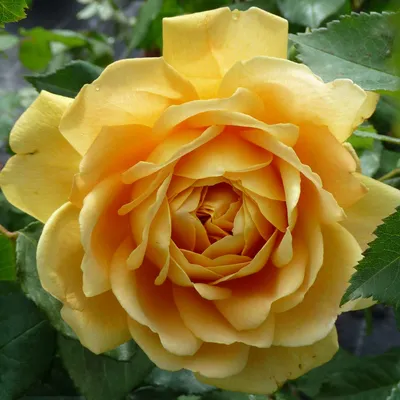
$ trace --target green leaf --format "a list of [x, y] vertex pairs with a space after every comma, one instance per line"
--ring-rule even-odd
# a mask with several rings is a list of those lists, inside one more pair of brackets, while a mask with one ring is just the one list
[[55, 351], [55, 336], [52, 328], [32, 302], [26, 298], [15, 283], [0, 281], [0, 400], [13, 400], [18, 398], [34, 383], [44, 374], [49, 367]]
[[[78, 398], [79, 394], [63, 365], [59, 356], [55, 356], [52, 361], [50, 368], [42, 378], [42, 379], [29, 388], [24, 397], [18, 400], [65, 400], [74, 400], [80, 399], [84, 400], [82, 396]], [[71, 396], [77, 396], [72, 398]]]
[[387, 400], [400, 381], [400, 349], [394, 349], [384, 354], [374, 357], [366, 357], [358, 358], [352, 367], [348, 368], [343, 367], [331, 375], [327, 381], [323, 384], [318, 396], [316, 398], [320, 400]]
[[294, 23], [312, 28], [318, 27], [326, 18], [335, 13], [345, 4], [347, 0], [331, 0], [327, 1], [315, 0], [278, 0], [278, 6], [283, 16], [292, 23]]
[[26, 16], [25, 9], [28, 7], [25, 0], [0, 0], [0, 27], [3, 27], [5, 23], [15, 22], [25, 18]]
[[244, 11], [250, 8], [251, 7], [257, 7], [264, 10], [275, 13], [278, 13], [276, 2], [276, 0], [250, 0], [248, 1], [240, 2], [232, 4], [229, 7], [232, 9], [236, 9]]
[[400, 382], [398, 385], [393, 388], [390, 394], [387, 398], [386, 400], [400, 400]]
[[83, 85], [93, 82], [98, 77], [102, 71], [102, 68], [96, 66], [84, 61], [72, 61], [63, 68], [48, 74], [33, 76], [26, 76], [25, 79], [35, 87], [37, 91], [46, 90], [52, 93], [74, 98], [79, 92]]
[[103, 353], [105, 355], [119, 361], [130, 361], [137, 351], [137, 344], [132, 340], [131, 340], [127, 342], [110, 351]]
[[134, 389], [140, 385], [145, 377], [153, 366], [152, 362], [148, 358], [138, 346], [136, 353], [129, 362], [117, 361], [103, 355], [96, 355], [85, 348], [76, 340], [68, 339], [60, 335], [58, 341], [60, 354], [63, 362], [72, 379], [77, 387], [86, 398], [86, 400], [122, 400]]
[[400, 308], [400, 292], [398, 289], [400, 285], [400, 236], [399, 232], [400, 220], [400, 212], [398, 208], [396, 212], [385, 219], [383, 224], [378, 227], [375, 232], [376, 238], [365, 252], [364, 257], [359, 263], [350, 281], [350, 285], [342, 299], [342, 304], [361, 297], [365, 298], [372, 297], [379, 302], [394, 306], [396, 308]]
[[0, 224], [4, 227], [9, 231], [14, 232], [22, 228], [36, 219], [26, 214], [20, 210], [10, 204], [6, 199], [3, 193], [0, 190]]
[[137, 18], [136, 23], [133, 29], [131, 40], [128, 46], [129, 51], [131, 51], [138, 47], [138, 46], [145, 38], [149, 30], [151, 23], [156, 19], [162, 8], [163, 4], [163, 0], [148, 0], [143, 3], [140, 9]]
[[69, 48], [74, 48], [87, 46], [88, 42], [84, 36], [73, 31], [63, 30], [58, 30], [50, 31], [40, 27], [37, 27], [30, 30], [21, 29], [20, 33], [24, 37], [21, 41], [19, 54], [20, 60], [25, 67], [34, 71], [42, 71], [47, 67], [52, 58], [52, 53], [50, 44], [53, 42], [61, 43]]
[[338, 372], [340, 373], [343, 369], [351, 368], [359, 364], [359, 359], [342, 349], [341, 348], [329, 362], [319, 367], [312, 370], [294, 381], [296, 388], [311, 398], [315, 398], [318, 394], [324, 382], [328, 381], [332, 375]]
[[3, 31], [4, 32], [0, 32], [0, 52], [6, 51], [7, 50], [13, 47], [19, 42], [19, 38], [16, 36]]
[[154, 368], [150, 374], [146, 379], [146, 383], [151, 384], [149, 385], [160, 387], [171, 390], [177, 393], [184, 394], [203, 394], [210, 391], [214, 389], [214, 387], [207, 385], [202, 383], [197, 380], [192, 372], [187, 370], [183, 370], [175, 372], [166, 371], [158, 368]]
[[16, 276], [15, 257], [15, 243], [13, 239], [4, 234], [0, 232], [0, 280], [15, 280]]
[[327, 27], [314, 30], [310, 33], [306, 34], [290, 35], [291, 40], [295, 43], [299, 54], [298, 58], [307, 65], [326, 82], [339, 78], [349, 78], [366, 90], [379, 91], [395, 91], [400, 85], [400, 78], [396, 73], [391, 58], [393, 50], [394, 30], [391, 24], [395, 14], [362, 13], [343, 16], [340, 21], [329, 22]]
[[76, 338], [75, 334], [67, 324], [61, 319], [60, 311], [62, 307], [62, 303], [47, 292], [42, 288], [37, 271], [36, 256], [37, 244], [43, 228], [43, 223], [36, 222], [31, 224], [24, 229], [20, 231], [17, 239], [16, 248], [17, 274], [23, 290], [28, 298], [32, 300], [38, 307], [44, 311], [52, 325], [60, 332], [67, 336]]

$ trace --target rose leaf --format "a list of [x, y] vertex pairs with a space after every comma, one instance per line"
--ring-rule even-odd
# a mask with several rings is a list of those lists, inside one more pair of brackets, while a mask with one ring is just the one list
[[400, 85], [400, 78], [396, 72], [394, 63], [392, 59], [395, 30], [393, 21], [396, 15], [392, 13], [374, 13], [368, 14], [364, 13], [358, 14], [352, 14], [341, 17], [340, 21], [335, 21], [328, 23], [326, 28], [315, 29], [310, 33], [290, 35], [299, 53], [298, 59], [307, 65], [326, 82], [341, 78], [349, 78], [365, 90], [394, 92]]

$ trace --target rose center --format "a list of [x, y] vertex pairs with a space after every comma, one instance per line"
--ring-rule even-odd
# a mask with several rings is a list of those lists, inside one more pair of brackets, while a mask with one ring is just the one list
[[242, 204], [241, 194], [237, 193], [232, 187], [232, 186], [226, 183], [220, 183], [213, 186], [207, 186], [202, 188], [199, 204], [195, 212], [196, 217], [201, 221], [207, 233], [211, 243], [212, 243], [228, 235], [232, 235], [232, 231], [234, 227], [235, 218]]

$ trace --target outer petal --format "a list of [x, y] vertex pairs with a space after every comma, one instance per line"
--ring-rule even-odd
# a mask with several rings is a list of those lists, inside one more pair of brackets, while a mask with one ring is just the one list
[[126, 318], [126, 313], [115, 298], [111, 291], [99, 295], [85, 300], [82, 310], [74, 310], [66, 305], [62, 308], [61, 313], [62, 318], [69, 324], [78, 337], [82, 344], [94, 353], [99, 354], [112, 349], [124, 343], [130, 339]]
[[72, 328], [84, 346], [97, 354], [112, 349], [130, 339], [126, 321], [126, 314], [112, 293], [108, 292], [92, 298], [85, 298], [82, 289], [82, 273], [80, 269], [83, 253], [80, 238], [78, 218], [79, 210], [70, 203], [66, 203], [52, 215], [45, 227], [38, 246], [38, 271], [43, 287], [56, 297], [65, 303], [61, 313], [62, 317]]
[[259, 95], [267, 106], [268, 112], [265, 117], [266, 123], [291, 123], [300, 126], [305, 123], [312, 123], [322, 126], [326, 125], [334, 136], [341, 142], [345, 141], [351, 134], [355, 127], [372, 114], [378, 100], [378, 95], [366, 92], [349, 80], [345, 79], [336, 80], [326, 84], [308, 68], [304, 65], [285, 60], [267, 57], [258, 57], [245, 62], [237, 63], [225, 76], [219, 89], [218, 96], [223, 97], [231, 96], [239, 87], [248, 89]]
[[324, 252], [323, 266], [319, 272], [316, 280], [305, 296], [303, 301], [293, 309], [276, 315], [276, 326], [274, 340], [274, 344], [280, 346], [303, 346], [311, 344], [325, 337], [333, 327], [340, 310], [339, 305], [355, 266], [361, 258], [361, 251], [356, 241], [340, 224], [323, 226]]
[[70, 203], [66, 203], [56, 211], [46, 223], [38, 244], [37, 255], [37, 266], [39, 275], [43, 288], [57, 298], [71, 307], [79, 309], [83, 308], [84, 296], [82, 289], [82, 272], [80, 268], [83, 256], [83, 250], [80, 239], [79, 218], [79, 209], [74, 206]]
[[221, 78], [235, 62], [263, 55], [286, 58], [288, 34], [288, 25], [286, 20], [256, 8], [252, 8], [245, 12], [231, 11], [228, 7], [215, 10], [172, 18], [164, 18], [163, 23], [163, 51], [165, 60], [191, 81], [195, 86], [202, 98], [214, 96]]
[[157, 335], [153, 333], [146, 327], [129, 318], [128, 322], [130, 331], [133, 338], [153, 362], [159, 367], [163, 369], [175, 371], [184, 368], [201, 373], [202, 375], [214, 378], [220, 378], [236, 374], [244, 368], [248, 359], [249, 347], [240, 343], [236, 343], [228, 346], [224, 345], [209, 343], [204, 343], [198, 352], [192, 356], [182, 357], [174, 355], [166, 351], [161, 344]]
[[375, 239], [373, 233], [378, 225], [382, 224], [382, 220], [394, 212], [396, 207], [400, 206], [400, 191], [390, 186], [368, 177], [356, 173], [355, 175], [368, 189], [367, 194], [359, 201], [350, 207], [345, 209], [347, 217], [341, 224], [355, 237], [363, 251], [367, 248], [367, 244]]
[[0, 174], [0, 184], [5, 195], [12, 204], [43, 222], [47, 220], [54, 211], [67, 201], [72, 185], [74, 175], [78, 170], [80, 156], [70, 145], [60, 133], [58, 128], [62, 115], [72, 100], [67, 98], [42, 91], [40, 95], [18, 120], [11, 133], [10, 144], [16, 155], [10, 159]]
[[197, 95], [192, 85], [181, 76], [161, 58], [157, 59], [131, 59], [118, 61], [107, 67], [98, 79], [89, 85], [85, 85], [76, 98], [61, 122], [60, 129], [63, 134], [78, 152], [83, 155], [91, 145], [103, 126], [137, 124], [152, 126], [166, 108], [173, 104], [177, 104], [196, 99]]
[[198, 375], [197, 378], [203, 382], [227, 390], [266, 394], [272, 393], [288, 379], [294, 379], [319, 366], [329, 361], [337, 351], [338, 347], [336, 330], [334, 329], [328, 336], [316, 343], [310, 346], [290, 348], [286, 347], [273, 347], [265, 349], [251, 348], [247, 365], [241, 373], [222, 379], [211, 379]]

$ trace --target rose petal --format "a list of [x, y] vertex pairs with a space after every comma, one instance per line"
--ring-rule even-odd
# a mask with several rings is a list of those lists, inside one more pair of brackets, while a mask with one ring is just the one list
[[77, 310], [69, 307], [65, 303], [61, 311], [61, 316], [73, 330], [77, 335], [81, 343], [91, 351], [98, 354], [111, 350], [128, 341], [130, 337], [126, 319], [126, 313], [120, 305], [111, 291], [110, 291], [97, 296], [85, 299], [81, 309]]
[[196, 99], [197, 95], [192, 85], [178, 74], [172, 67], [165, 62], [163, 58], [137, 58], [117, 61], [108, 66], [102, 73], [99, 78], [92, 83], [83, 87], [62, 119], [60, 126], [60, 131], [80, 154], [84, 155], [91, 145], [103, 126], [138, 124], [152, 126], [166, 108], [173, 104], [179, 104]]
[[257, 8], [252, 8], [246, 12], [230, 11], [227, 7], [215, 10], [172, 18], [164, 18], [163, 23], [163, 55], [167, 62], [173, 66], [193, 83], [201, 97], [207, 98], [215, 96], [220, 79], [235, 62], [261, 55], [286, 58], [288, 27], [287, 21]]
[[364, 197], [356, 203], [350, 207], [345, 209], [347, 218], [340, 223], [356, 238], [363, 251], [367, 248], [368, 243], [372, 242], [376, 238], [373, 233], [378, 225], [381, 224], [382, 220], [394, 212], [396, 207], [400, 206], [400, 191], [390, 186], [368, 177], [356, 173], [355, 176], [361, 183], [367, 187], [368, 191]]
[[326, 84], [305, 65], [278, 58], [262, 57], [255, 57], [253, 59], [235, 64], [227, 73], [221, 83], [218, 93], [218, 97], [229, 97], [239, 88], [245, 88], [259, 95], [268, 107], [264, 119], [267, 123], [290, 123], [300, 126], [305, 123], [311, 123], [322, 126], [326, 125], [334, 136], [341, 142], [345, 141], [362, 121], [370, 116], [375, 109], [379, 96], [373, 93], [368, 93], [347, 79], [336, 80]]
[[176, 371], [185, 368], [196, 372], [200, 372], [205, 375], [211, 377], [225, 377], [239, 372], [245, 367], [247, 360], [249, 350], [248, 346], [237, 343], [228, 346], [210, 343], [204, 343], [200, 349], [194, 356], [180, 357], [172, 354], [166, 351], [161, 344], [157, 335], [153, 333], [146, 327], [141, 325], [133, 320], [129, 319], [128, 322], [130, 332], [133, 338], [155, 364], [160, 368], [172, 371]]
[[38, 244], [37, 253], [37, 267], [40, 280], [43, 288], [61, 301], [68, 304], [70, 307], [81, 309], [85, 300], [84, 294], [82, 290], [82, 272], [80, 267], [82, 260], [84, 254], [80, 239], [79, 216], [79, 209], [70, 203], [66, 203], [53, 214], [47, 222], [44, 228]]
[[[117, 211], [120, 207], [127, 197], [127, 188], [122, 184], [119, 173], [110, 177], [101, 182], [85, 197], [79, 218], [81, 233], [81, 242], [85, 252], [81, 268], [83, 272], [83, 291], [87, 297], [96, 296], [110, 289], [109, 275], [109, 268], [112, 257], [121, 242], [128, 234], [130, 227], [128, 218], [118, 216]], [[112, 226], [112, 233], [109, 231]]]
[[[142, 268], [136, 271], [128, 270], [126, 261], [132, 246], [127, 240], [116, 253], [113, 259], [111, 275], [113, 291], [121, 304], [130, 316], [139, 323], [146, 326], [159, 335], [163, 347], [168, 351], [176, 355], [186, 356], [195, 354], [201, 346], [201, 341], [196, 338], [184, 324], [176, 307], [174, 301], [172, 294], [172, 286], [168, 281], [159, 287], [154, 284], [157, 271], [149, 262]], [[162, 299], [163, 304], [160, 308], [159, 299]]]
[[0, 177], [0, 183], [2, 190], [8, 201], [20, 209], [33, 216], [43, 222], [47, 221], [53, 212], [67, 202], [71, 190], [74, 174], [78, 172], [80, 156], [70, 145], [60, 133], [58, 127], [63, 114], [71, 102], [71, 99], [42, 91], [39, 96], [17, 121], [10, 135], [10, 145], [16, 155], [11, 158], [1, 172]]
[[[186, 325], [198, 337], [206, 343], [210, 343], [231, 344], [237, 342], [241, 342], [250, 345], [260, 347], [268, 347], [272, 344], [274, 329], [274, 317], [269, 318], [255, 330], [247, 331], [238, 331], [228, 323], [215, 307], [213, 303], [201, 297], [192, 289], [179, 287], [175, 287], [173, 291], [176, 304]], [[196, 310], [195, 314], [192, 310]]]
[[195, 376], [202, 382], [210, 385], [214, 385], [225, 390], [240, 391], [263, 394], [269, 394], [274, 392], [284, 383], [289, 379], [294, 379], [319, 366], [329, 361], [338, 350], [338, 346], [336, 330], [334, 329], [328, 336], [310, 346], [298, 347], [273, 347], [265, 349], [251, 348], [248, 363], [241, 373], [229, 377], [224, 379], [209, 379], [199, 375]]
[[274, 338], [274, 345], [291, 347], [304, 346], [314, 343], [324, 338], [333, 327], [340, 310], [340, 301], [348, 285], [349, 280], [357, 263], [361, 258], [361, 249], [355, 240], [340, 224], [324, 225], [322, 229], [324, 244], [324, 259], [322, 267], [318, 274], [317, 278], [299, 305], [284, 313], [276, 314], [276, 326]]

